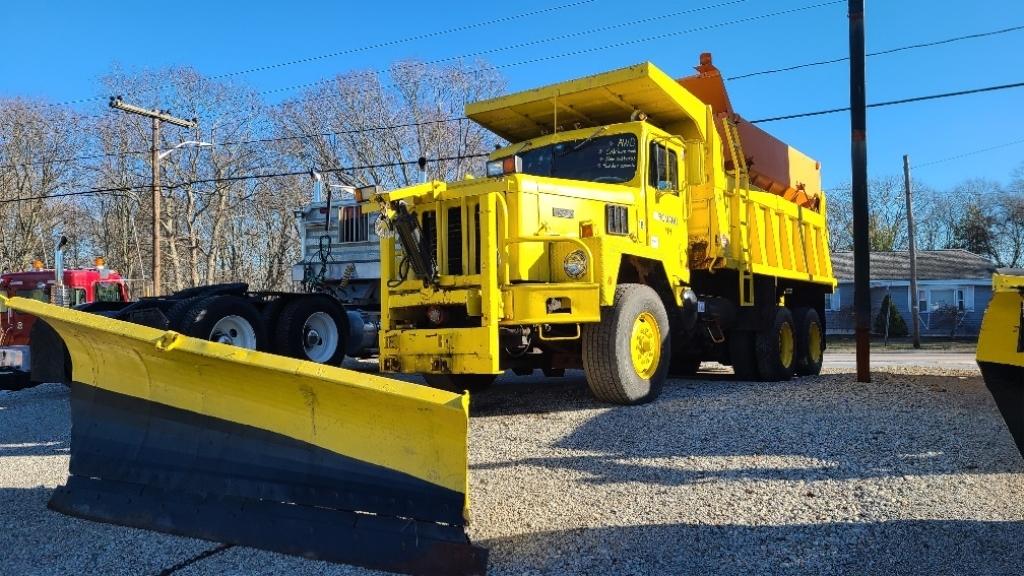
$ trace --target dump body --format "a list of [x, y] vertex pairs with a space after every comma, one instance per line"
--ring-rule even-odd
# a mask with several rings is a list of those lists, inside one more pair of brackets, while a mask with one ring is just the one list
[[[466, 116], [514, 144], [493, 152], [493, 177], [449, 183], [433, 182], [377, 195], [376, 200], [397, 235], [382, 242], [383, 309], [380, 364], [385, 371], [437, 374], [496, 374], [508, 370], [579, 368], [585, 326], [601, 323], [623, 283], [655, 286], [671, 320], [674, 338], [693, 341], [693, 350], [710, 360], [723, 332], [756, 307], [755, 292], [771, 307], [782, 297], [803, 308], [822, 310], [824, 295], [835, 287], [829, 257], [823, 195], [808, 203], [753, 186], [745, 163], [726, 167], [725, 156], [745, 158], [738, 120], [713, 108], [654, 66], [647, 63], [469, 105]], [[710, 326], [712, 343], [698, 342]], [[726, 302], [738, 310], [720, 310]]]

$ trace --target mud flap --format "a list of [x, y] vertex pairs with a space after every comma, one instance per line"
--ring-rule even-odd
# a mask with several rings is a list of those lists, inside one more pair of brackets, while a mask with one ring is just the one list
[[468, 397], [380, 377], [232, 347], [14, 297], [7, 305], [45, 319], [66, 343], [72, 363], [71, 405], [72, 423], [70, 478], [52, 494], [51, 509], [83, 518], [283, 552], [307, 557], [409, 574], [485, 574], [488, 552], [470, 543], [465, 531], [468, 514], [467, 481]]
[[977, 350], [977, 360], [987, 387], [991, 393], [1014, 439], [1020, 453], [1024, 456], [1024, 271], [1002, 270], [993, 276], [993, 295], [983, 319]]

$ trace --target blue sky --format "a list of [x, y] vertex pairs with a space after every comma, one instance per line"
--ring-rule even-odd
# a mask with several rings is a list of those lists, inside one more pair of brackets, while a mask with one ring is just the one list
[[[574, 0], [522, 0], [516, 3], [451, 2], [251, 2], [201, 1], [108, 3], [73, 0], [7, 3], [0, 18], [0, 97], [22, 96], [60, 102], [99, 95], [96, 79], [117, 64], [129, 70], [187, 64], [206, 74], [215, 75], [361, 47], [569, 3]], [[649, 60], [677, 77], [689, 74], [701, 51], [710, 51], [726, 76], [847, 55], [847, 23], [845, 2], [605, 49], [610, 44], [715, 25], [823, 3], [828, 0], [737, 0], [728, 5], [648, 23], [490, 54], [487, 59], [501, 67], [513, 91]], [[730, 0], [646, 1], [594, 0], [575, 6], [509, 22], [239, 76], [234, 79], [261, 91], [306, 83], [351, 69], [381, 68], [394, 60], [413, 57], [428, 60], [460, 55], [696, 8], [724, 4]], [[904, 152], [920, 165], [1024, 139], [1024, 88], [869, 111], [869, 168], [873, 177], [900, 173]], [[1024, 30], [997, 36], [872, 58], [868, 60], [869, 102], [1024, 81]], [[1020, 0], [867, 0], [869, 52], [1024, 24], [1024, 3]], [[848, 67], [844, 63], [729, 82], [734, 108], [748, 119], [838, 107], [848, 105]], [[849, 122], [848, 113], [761, 125], [822, 163], [826, 188], [849, 181]], [[944, 189], [970, 177], [1004, 181], [1024, 159], [1024, 143], [919, 168], [916, 180]], [[530, 64], [517, 62], [579, 50], [587, 53]], [[104, 101], [76, 106], [91, 113], [105, 110]], [[289, 96], [287, 91], [268, 100]]]

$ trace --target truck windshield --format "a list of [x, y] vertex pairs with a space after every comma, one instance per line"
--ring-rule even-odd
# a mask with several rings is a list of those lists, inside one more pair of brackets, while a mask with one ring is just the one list
[[623, 183], [631, 181], [636, 173], [638, 158], [638, 140], [635, 134], [618, 134], [560, 142], [521, 152], [523, 173], [534, 175], [602, 183]]
[[16, 296], [32, 299], [44, 302], [49, 302], [49, 285], [45, 288], [23, 289], [16, 291]]

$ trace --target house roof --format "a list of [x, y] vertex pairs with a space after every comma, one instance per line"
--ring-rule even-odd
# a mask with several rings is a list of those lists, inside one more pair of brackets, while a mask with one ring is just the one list
[[[986, 257], [961, 249], [947, 249], [943, 250], [918, 250], [917, 255], [917, 273], [920, 280], [989, 279], [995, 269], [995, 265]], [[909, 280], [910, 274], [909, 251], [893, 251], [891, 252], [871, 252], [870, 257], [871, 280]], [[854, 264], [852, 251], [834, 251], [832, 255], [833, 273], [840, 283], [853, 281]]]

